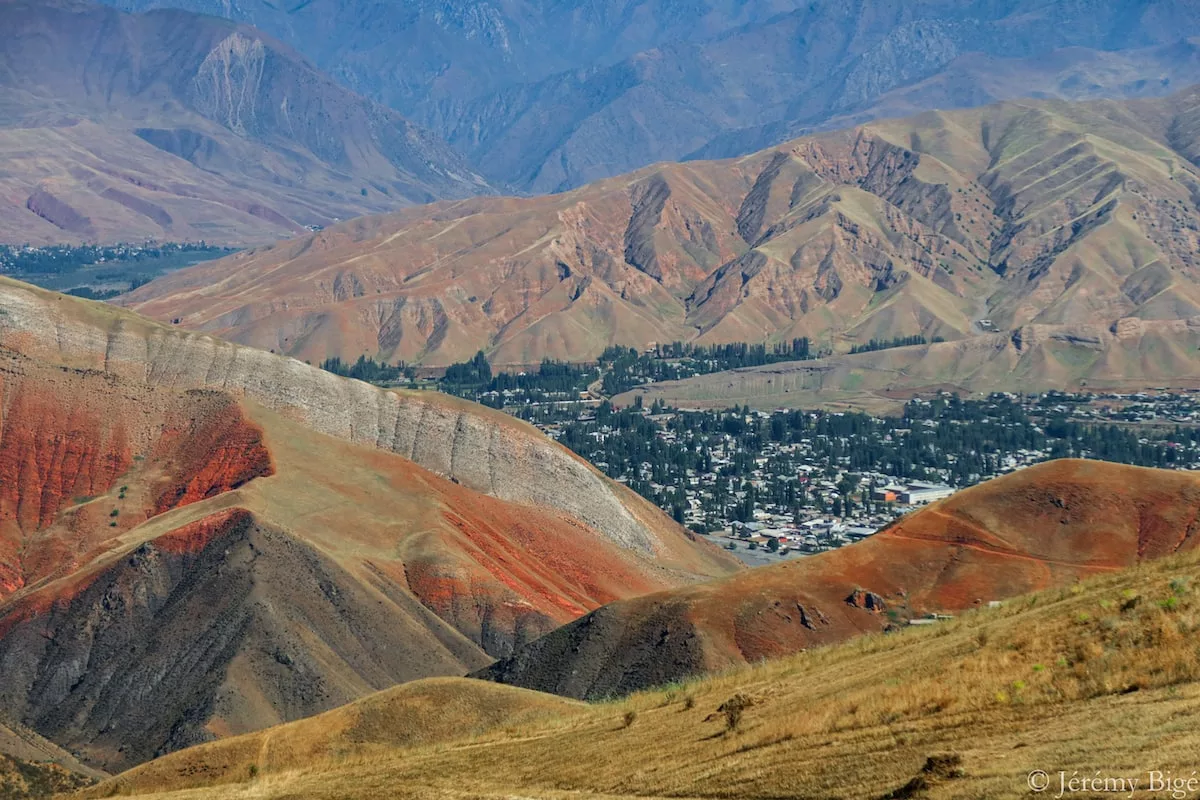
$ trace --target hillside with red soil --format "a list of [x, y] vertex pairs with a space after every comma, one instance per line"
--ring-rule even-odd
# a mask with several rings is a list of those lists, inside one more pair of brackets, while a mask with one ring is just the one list
[[612, 604], [575, 621], [476, 674], [489, 679], [575, 697], [594, 698], [623, 693], [746, 662], [775, 657], [885, 629], [931, 613], [951, 613], [1025, 593], [1058, 586], [1195, 547], [1200, 541], [1200, 476], [1187, 472], [1161, 471], [1095, 461], [1065, 460], [1037, 465], [975, 486], [909, 515], [861, 543], [806, 558], [747, 571], [725, 579]]
[[535, 430], [505, 415], [434, 393], [394, 393], [332, 375], [293, 360], [157, 325], [130, 313], [0, 279], [0, 675], [0, 712], [103, 769], [122, 768], [177, 748], [317, 713], [402, 681], [474, 670], [605, 603], [733, 572], [736, 563]]

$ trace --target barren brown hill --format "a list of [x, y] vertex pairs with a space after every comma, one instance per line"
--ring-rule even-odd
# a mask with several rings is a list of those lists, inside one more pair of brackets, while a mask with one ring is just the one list
[[80, 0], [3, 0], [0, 4], [0, 158], [6, 166], [0, 180], [0, 241], [42, 243], [90, 241], [185, 240], [240, 244], [267, 242], [304, 232], [304, 227], [487, 190], [486, 184], [446, 145], [394, 112], [346, 90], [286, 46], [245, 25], [176, 10], [131, 15]]
[[747, 571], [723, 580], [614, 603], [541, 638], [476, 675], [490, 679], [574, 697], [596, 698], [629, 692], [760, 659], [771, 658], [881, 630], [929, 613], [956, 612], [1024, 593], [1069, 584], [1086, 576], [1119, 570], [1200, 544], [1200, 477], [1191, 473], [1153, 470], [1094, 461], [1064, 460], [1034, 466], [965, 490], [906, 517], [863, 542], [811, 557]]
[[[201, 746], [149, 763], [86, 792], [89, 797], [130, 795], [178, 800], [237, 800], [310, 799], [529, 800], [688, 798], [859, 800], [863, 798], [986, 799], [1030, 797], [1030, 771], [1047, 772], [1047, 796], [1060, 793], [1060, 775], [1139, 780], [1138, 798], [1163, 794], [1146, 788], [1153, 769], [1159, 780], [1188, 780], [1198, 743], [1194, 720], [1200, 705], [1200, 661], [1193, 634], [1200, 622], [1200, 559], [1195, 551], [1095, 576], [1070, 586], [1011, 599], [998, 609], [982, 608], [933, 625], [865, 637], [604, 703], [578, 704], [498, 728], [471, 725], [477, 715], [457, 704], [447, 716], [468, 721], [457, 738], [379, 746], [389, 735], [346, 736], [340, 723], [299, 744], [315, 757], [297, 766], [264, 735], [265, 749], [225, 742]], [[469, 680], [409, 687], [410, 717], [429, 704], [459, 697], [464, 704], [488, 702]], [[295, 742], [298, 726], [278, 730], [280, 742]]]
[[[354, 221], [302, 238], [162, 277], [129, 297], [131, 306], [156, 317], [314, 361], [332, 355], [445, 364], [484, 348], [498, 364], [593, 358], [606, 346], [674, 342], [774, 341], [805, 335], [838, 354], [870, 340], [917, 335], [968, 343], [978, 351], [976, 371], [1000, 373], [1034, 334], [1065, 343], [1066, 377], [1033, 363], [1029, 372], [1055, 384], [1103, 373], [1105, 363], [1146, 362], [1138, 379], [1165, 381], [1180, 372], [1140, 351], [1140, 339], [1123, 334], [1144, 324], [1185, 357], [1187, 377], [1198, 375], [1187, 322], [1200, 314], [1200, 212], [1200, 170], [1196, 168], [1200, 89], [1162, 100], [1081, 103], [1011, 102], [967, 111], [937, 112], [801, 139], [738, 160], [660, 165], [548, 198], [479, 198]], [[980, 319], [1018, 338], [1010, 348]], [[1107, 335], [1078, 337], [1077, 326], [1093, 326]], [[912, 382], [901, 369], [895, 384]]]
[[[184, 769], [194, 782], [202, 784], [231, 784], [246, 779], [249, 765], [254, 764], [258, 773], [277, 773], [336, 760], [365, 760], [391, 754], [397, 750], [429, 746], [497, 733], [540, 722], [558, 722], [575, 717], [587, 717], [589, 710], [585, 704], [552, 695], [485, 682], [452, 678], [433, 678], [411, 682], [370, 695], [363, 699], [313, 717], [224, 740], [202, 748], [190, 748], [169, 759], [159, 759], [135, 768], [122, 776], [122, 785], [166, 784], [177, 780], [176, 772]], [[111, 785], [98, 790], [103, 795]]]
[[123, 767], [198, 741], [252, 730], [325, 710], [402, 681], [475, 669], [603, 603], [733, 571], [733, 561], [535, 430], [505, 415], [434, 393], [391, 393], [280, 357], [162, 326], [124, 311], [0, 279], [0, 675], [0, 711], [101, 767]]

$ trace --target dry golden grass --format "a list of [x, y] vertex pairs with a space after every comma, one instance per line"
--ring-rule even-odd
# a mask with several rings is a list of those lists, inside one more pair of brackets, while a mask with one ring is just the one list
[[[96, 787], [95, 796], [138, 793], [170, 798], [649, 798], [882, 797], [914, 782], [916, 797], [993, 798], [1028, 794], [1026, 775], [1033, 769], [1143, 777], [1151, 768], [1191, 773], [1200, 741], [1192, 723], [1200, 707], [1200, 661], [1195, 640], [1200, 624], [1200, 555], [1189, 554], [1011, 601], [1001, 608], [975, 611], [947, 623], [874, 636], [657, 690], [447, 740], [322, 759], [276, 771], [248, 751], [237, 768], [240, 783], [158, 794], [197, 785], [189, 768], [230, 745], [222, 742], [172, 755]], [[743, 709], [735, 727], [719, 708], [740, 694]], [[445, 697], [455, 682], [440, 681], [437, 690]], [[462, 681], [464, 696], [476, 685]]]

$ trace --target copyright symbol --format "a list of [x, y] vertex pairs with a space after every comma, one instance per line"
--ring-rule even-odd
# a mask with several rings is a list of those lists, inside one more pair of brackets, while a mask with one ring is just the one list
[[1050, 777], [1045, 771], [1039, 770], [1034, 770], [1028, 774], [1028, 786], [1033, 792], [1038, 793], [1045, 791], [1049, 787], [1050, 781]]

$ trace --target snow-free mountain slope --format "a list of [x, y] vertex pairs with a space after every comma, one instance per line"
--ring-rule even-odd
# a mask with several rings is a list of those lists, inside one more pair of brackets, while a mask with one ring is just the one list
[[0, 672], [0, 712], [102, 768], [123, 768], [179, 747], [317, 713], [402, 681], [436, 675], [461, 675], [606, 602], [736, 570], [734, 559], [677, 526], [656, 509], [535, 430], [503, 414], [435, 393], [394, 393], [332, 375], [293, 360], [159, 325], [128, 312], [0, 280]]
[[443, 142], [391, 110], [348, 91], [287, 46], [246, 25], [175, 10], [130, 15], [80, 0], [5, 0], [0, 5], [0, 158], [6, 166], [0, 181], [0, 242], [36, 244], [85, 241], [198, 240], [228, 244], [261, 243], [300, 233], [307, 227], [427, 201], [489, 191], [487, 185]]
[[[441, 365], [463, 360], [483, 348], [494, 364], [532, 364], [544, 359], [591, 360], [612, 344], [644, 348], [653, 342], [775, 342], [807, 335], [816, 349], [844, 353], [855, 344], [923, 334], [936, 367], [910, 371], [911, 352], [870, 353], [853, 363], [879, 362], [883, 377], [858, 379], [879, 390], [947, 385], [973, 389], [996, 389], [994, 378], [1020, 369], [1032, 389], [1077, 387], [1082, 379], [1109, 384], [1122, 373], [1153, 386], [1196, 375], [1195, 319], [1200, 313], [1200, 174], [1195, 159], [1200, 89], [1163, 100], [1007, 103], [966, 111], [928, 113], [795, 140], [738, 160], [659, 165], [563, 194], [534, 198], [477, 198], [347, 222], [319, 233], [178, 272], [141, 288], [123, 302], [152, 316], [314, 362], [333, 355]], [[1063, 352], [1029, 357], [1040, 342], [1061, 343]]]

